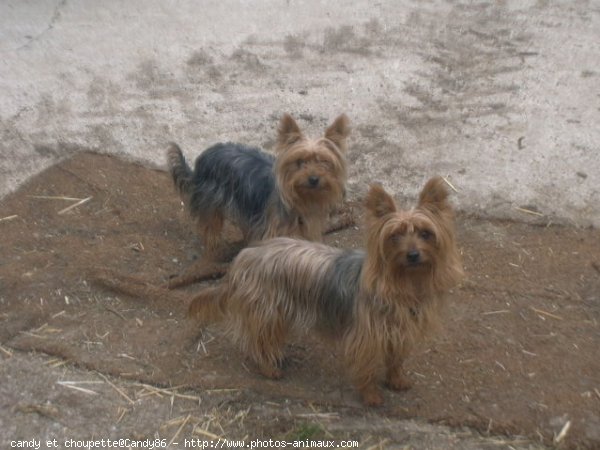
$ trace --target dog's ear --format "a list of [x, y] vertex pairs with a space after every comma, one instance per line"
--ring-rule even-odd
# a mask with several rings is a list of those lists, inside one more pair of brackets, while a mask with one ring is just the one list
[[285, 113], [280, 120], [278, 130], [277, 150], [279, 151], [284, 149], [295, 143], [303, 138], [303, 135], [299, 127], [295, 121], [289, 113]]
[[432, 178], [426, 183], [419, 196], [419, 207], [442, 211], [448, 209], [450, 206], [447, 199], [449, 194], [445, 182], [441, 176], [437, 176]]
[[349, 118], [344, 114], [340, 114], [334, 121], [325, 131], [325, 137], [331, 141], [343, 152], [347, 150], [346, 140], [350, 132]]
[[370, 188], [365, 200], [365, 206], [370, 215], [374, 218], [378, 219], [386, 215], [397, 211], [396, 205], [393, 199], [384, 189], [380, 184], [373, 184]]

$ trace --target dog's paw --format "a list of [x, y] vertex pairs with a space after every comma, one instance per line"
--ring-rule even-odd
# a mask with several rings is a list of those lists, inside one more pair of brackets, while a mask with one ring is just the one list
[[373, 406], [371, 407], [381, 406], [383, 403], [383, 397], [379, 388], [375, 386], [368, 386], [361, 389], [360, 392], [363, 403], [367, 406]]
[[409, 390], [412, 386], [411, 380], [402, 374], [398, 373], [393, 376], [388, 376], [386, 382], [386, 386], [392, 390], [401, 391]]

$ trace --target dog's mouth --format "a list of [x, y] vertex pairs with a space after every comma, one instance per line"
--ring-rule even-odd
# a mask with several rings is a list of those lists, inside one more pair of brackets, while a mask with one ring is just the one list
[[426, 264], [426, 263], [422, 261], [417, 261], [419, 262], [407, 262], [405, 263], [405, 267], [409, 269], [417, 269], [425, 266]]
[[418, 261], [410, 261], [405, 259], [401, 259], [398, 263], [398, 265], [401, 269], [415, 271], [421, 269], [428, 269], [431, 265], [428, 260], [419, 259]]
[[317, 183], [316, 183], [308, 181], [302, 183], [298, 186], [301, 190], [309, 192], [325, 191], [328, 190], [328, 184], [324, 183], [321, 181]]

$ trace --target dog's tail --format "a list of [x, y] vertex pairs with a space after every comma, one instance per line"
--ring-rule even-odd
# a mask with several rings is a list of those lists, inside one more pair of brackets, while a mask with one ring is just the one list
[[193, 184], [192, 181], [193, 173], [191, 169], [188, 165], [180, 148], [176, 143], [170, 143], [166, 153], [168, 167], [174, 183], [182, 198], [185, 198], [191, 194]]
[[206, 288], [199, 293], [191, 302], [188, 309], [188, 316], [195, 319], [199, 320], [201, 323], [206, 324], [217, 322], [224, 318], [223, 301], [226, 295], [226, 289], [223, 283], [220, 285]]

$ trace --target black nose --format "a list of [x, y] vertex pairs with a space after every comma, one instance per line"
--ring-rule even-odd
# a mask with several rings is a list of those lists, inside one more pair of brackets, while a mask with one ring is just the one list
[[412, 250], [407, 253], [407, 261], [410, 263], [415, 264], [413, 263], [418, 263], [420, 259], [420, 252], [416, 250]]
[[315, 187], [318, 185], [320, 180], [318, 176], [309, 176], [308, 178], [308, 182], [311, 187]]

